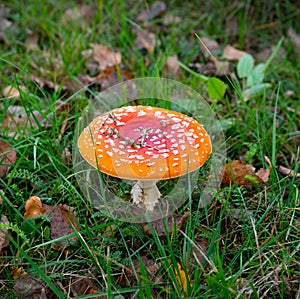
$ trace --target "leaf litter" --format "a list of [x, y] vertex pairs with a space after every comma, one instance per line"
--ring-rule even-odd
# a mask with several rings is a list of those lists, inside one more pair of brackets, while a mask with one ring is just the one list
[[[50, 226], [51, 234], [51, 238], [54, 240], [68, 235], [74, 233], [74, 230], [79, 230], [79, 225], [78, 227], [79, 220], [73, 208], [68, 206], [65, 204], [58, 204], [57, 206], [53, 206], [47, 205], [42, 203], [39, 197], [33, 196], [26, 201], [25, 208], [26, 211], [24, 215], [25, 218], [34, 218], [41, 215], [47, 214], [51, 217]], [[68, 238], [66, 242], [62, 240], [56, 243], [56, 246], [58, 249], [63, 248], [69, 244], [69, 242], [75, 242], [79, 239], [75, 236]]]
[[237, 49], [230, 45], [228, 45], [224, 48], [223, 57], [223, 58], [228, 60], [231, 61], [239, 61], [243, 56], [247, 54], [247, 52], [240, 50]]
[[[170, 234], [174, 232], [174, 230], [179, 231], [184, 223], [189, 217], [190, 215], [190, 211], [188, 210], [182, 215], [175, 216], [170, 214], [167, 218], [163, 218], [152, 222], [151, 225], [156, 232], [159, 237], [164, 237], [168, 234]], [[152, 231], [149, 224], [143, 224], [143, 228], [145, 232], [149, 235], [152, 235]]]
[[10, 241], [9, 236], [11, 236], [11, 234], [7, 228], [5, 226], [9, 225], [9, 221], [7, 217], [8, 216], [2, 215], [0, 219], [0, 251], [1, 253], [2, 249], [8, 246]]
[[268, 181], [270, 173], [272, 166], [270, 161], [268, 157], [265, 158], [269, 165], [268, 169], [261, 168], [259, 171], [255, 172], [255, 168], [251, 165], [246, 164], [243, 160], [234, 160], [229, 163], [225, 165], [223, 173], [222, 184], [223, 186], [227, 186], [231, 184], [235, 184], [239, 186], [248, 185], [252, 185], [256, 183], [264, 183]]
[[30, 274], [26, 274], [17, 279], [14, 286], [14, 291], [15, 291], [18, 298], [27, 299], [47, 299], [46, 292], [46, 287], [45, 283], [44, 283]]
[[[135, 27], [133, 29], [132, 27], [132, 32], [136, 34], [136, 38], [134, 41], [134, 45], [139, 51], [145, 50], [149, 53], [153, 53], [155, 49], [156, 43], [156, 38], [155, 34], [146, 30], [139, 29]], [[158, 39], [157, 42], [158, 46], [160, 43], [160, 42]]]
[[90, 44], [91, 49], [85, 50], [82, 52], [82, 56], [86, 58], [88, 61], [88, 66], [90, 73], [100, 72], [105, 70], [106, 69], [120, 64], [121, 62], [122, 57], [120, 52], [118, 51], [113, 50], [106, 46], [101, 44], [92, 44], [94, 43]]
[[178, 58], [178, 55], [174, 54], [174, 55], [169, 56], [166, 61], [166, 62], [163, 67], [163, 73], [164, 73], [166, 77], [171, 78], [178, 78], [180, 74], [181, 69], [177, 62]]
[[0, 178], [4, 177], [8, 172], [10, 170], [11, 166], [15, 164], [17, 156], [17, 154], [16, 152], [7, 142], [0, 140]]
[[139, 22], [143, 22], [151, 20], [157, 18], [163, 14], [167, 9], [167, 7], [165, 3], [161, 1], [155, 1], [149, 8], [138, 15], [136, 19], [138, 23]]
[[[6, 113], [2, 121], [1, 129], [8, 132], [8, 137], [17, 137], [20, 132], [25, 135], [29, 133], [30, 129], [34, 128], [38, 128], [39, 126], [46, 127], [50, 127], [53, 119], [54, 119], [53, 112], [47, 113], [46, 110], [39, 111], [35, 110], [31, 111], [27, 111], [23, 106], [14, 105], [10, 105], [7, 109]], [[56, 116], [58, 116], [64, 111], [68, 110], [68, 104], [60, 100], [57, 100], [54, 105], [55, 106], [54, 110]]]

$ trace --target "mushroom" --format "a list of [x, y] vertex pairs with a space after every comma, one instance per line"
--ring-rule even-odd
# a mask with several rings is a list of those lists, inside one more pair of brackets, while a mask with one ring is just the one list
[[78, 146], [81, 155], [88, 163], [102, 172], [111, 176], [137, 181], [133, 186], [131, 192], [133, 203], [139, 206], [144, 206], [147, 212], [153, 211], [161, 195], [157, 186], [157, 181], [179, 177], [200, 168], [210, 156], [212, 148], [210, 137], [202, 125], [194, 119], [181, 113], [161, 108], [149, 106], [126, 106], [120, 108], [116, 108], [97, 117], [83, 130], [78, 140]]

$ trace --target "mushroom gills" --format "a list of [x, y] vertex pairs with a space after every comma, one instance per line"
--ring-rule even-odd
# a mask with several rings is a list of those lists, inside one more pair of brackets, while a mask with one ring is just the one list
[[161, 196], [161, 194], [156, 184], [157, 184], [158, 180], [138, 180], [133, 186], [131, 191], [131, 195], [134, 204], [141, 205], [141, 204], [145, 205], [147, 213], [148, 212], [153, 212], [154, 208], [159, 201], [158, 200]]

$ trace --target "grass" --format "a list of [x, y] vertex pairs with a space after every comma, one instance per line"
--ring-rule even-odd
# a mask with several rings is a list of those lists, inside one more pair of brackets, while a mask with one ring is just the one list
[[[8, 43], [0, 43], [0, 91], [9, 85], [21, 89], [19, 99], [1, 99], [0, 120], [3, 120], [10, 106], [17, 105], [24, 107], [27, 117], [37, 110], [49, 124], [46, 128], [40, 121], [32, 122], [26, 128], [22, 123], [14, 131], [1, 127], [0, 140], [7, 141], [17, 152], [17, 159], [6, 177], [0, 178], [0, 188], [3, 192], [0, 214], [8, 217], [12, 237], [7, 248], [2, 250], [0, 264], [0, 298], [16, 298], [12, 268], [23, 269], [47, 285], [48, 298], [185, 298], [294, 298], [299, 295], [300, 267], [299, 178], [283, 176], [274, 166], [283, 165], [299, 173], [299, 78], [300, 58], [286, 33], [290, 26], [300, 33], [300, 28], [296, 21], [300, 10], [291, 2], [262, 1], [254, 4], [250, 1], [207, 1], [200, 7], [192, 2], [171, 1], [167, 3], [168, 13], [182, 17], [179, 24], [161, 25], [162, 17], [149, 21], [149, 28], [159, 36], [160, 42], [153, 54], [136, 50], [131, 26], [137, 26], [136, 17], [149, 3], [136, 4], [119, 1], [86, 3], [99, 5], [95, 18], [68, 22], [64, 14], [67, 9], [76, 7], [75, 2], [63, 1], [44, 1], [43, 5], [36, 1], [5, 1], [2, 5], [10, 10], [8, 17], [14, 25], [4, 34]], [[141, 224], [132, 224], [107, 218], [86, 201], [78, 186], [71, 163], [66, 163], [62, 156], [65, 148], [72, 149], [74, 132], [83, 109], [98, 93], [100, 86], [91, 86], [76, 93], [63, 89], [63, 79], [87, 74], [92, 76], [81, 54], [92, 43], [101, 43], [120, 50], [124, 67], [135, 78], [146, 76], [163, 77], [163, 65], [170, 55], [177, 54], [181, 62], [187, 66], [193, 61], [206, 62], [194, 33], [216, 39], [223, 48], [227, 44], [235, 45], [254, 54], [285, 37], [284, 44], [285, 54], [275, 58], [266, 75], [266, 82], [271, 82], [273, 86], [262, 95], [244, 102], [238, 85], [223, 77], [228, 86], [224, 99], [208, 101], [219, 117], [225, 133], [228, 160], [242, 159], [258, 168], [268, 168], [264, 155], [271, 159], [273, 167], [267, 184], [249, 187], [233, 185], [221, 188], [211, 204], [202, 209], [198, 206], [199, 194], [195, 191], [177, 213], [182, 215], [186, 208], [190, 208], [190, 216], [181, 229], [162, 237], [150, 226], [152, 235], [146, 234]], [[65, 204], [74, 208], [79, 218], [79, 229], [72, 234], [79, 240], [64, 250], [55, 248], [57, 241], [50, 238], [50, 217], [40, 216], [34, 220], [24, 219], [25, 200], [34, 195], [39, 196], [44, 204], [52, 205]], [[207, 97], [207, 87], [192, 73], [182, 70], [180, 79], [175, 78]], [[39, 50], [31, 51], [24, 44], [27, 28], [38, 36]], [[100, 293], [83, 294], [84, 286], [77, 287], [84, 278], [88, 279], [88, 289], [98, 289]], [[67, 106], [58, 116], [54, 105], [59, 99]], [[33, 75], [41, 77], [45, 84], [41, 86], [32, 79]], [[57, 88], [53, 89], [45, 80], [57, 83]], [[231, 70], [236, 73], [236, 63], [231, 63]], [[293, 97], [286, 96], [287, 91], [292, 91]], [[153, 266], [157, 265], [157, 271], [151, 270]]]

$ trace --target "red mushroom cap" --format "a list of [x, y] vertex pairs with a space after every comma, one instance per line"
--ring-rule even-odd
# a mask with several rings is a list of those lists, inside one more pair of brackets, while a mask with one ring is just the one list
[[114, 109], [96, 118], [84, 129], [79, 138], [78, 143], [79, 150], [83, 158], [94, 167], [109, 175], [125, 179], [140, 180], [155, 180], [175, 178], [198, 169], [202, 166], [211, 154], [212, 147], [210, 138], [203, 126], [194, 119], [181, 113], [161, 108], [146, 106], [127, 106]]

